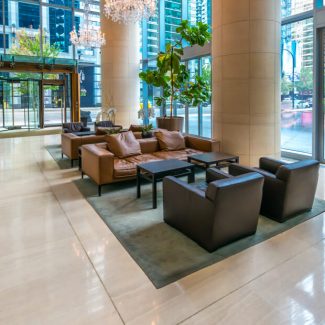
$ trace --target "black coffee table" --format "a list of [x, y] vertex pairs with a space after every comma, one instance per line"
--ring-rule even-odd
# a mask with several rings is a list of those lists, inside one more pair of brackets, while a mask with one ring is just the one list
[[239, 158], [238, 156], [225, 153], [209, 152], [210, 153], [198, 154], [192, 155], [188, 157], [188, 162], [191, 163], [197, 163], [200, 167], [200, 165], [204, 167], [206, 169], [212, 166], [219, 168], [225, 167], [232, 163], [239, 163]]
[[169, 160], [166, 160], [144, 163], [137, 165], [137, 198], [141, 198], [141, 178], [148, 180], [152, 183], [152, 197], [153, 209], [157, 209], [157, 182], [161, 180], [166, 176], [176, 176], [174, 177], [188, 176], [188, 182], [191, 183], [195, 181], [195, 173], [194, 171], [195, 165], [190, 163], [178, 160], [173, 159]]

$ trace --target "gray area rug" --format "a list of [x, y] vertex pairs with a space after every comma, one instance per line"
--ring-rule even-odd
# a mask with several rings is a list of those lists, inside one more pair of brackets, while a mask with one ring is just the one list
[[[141, 199], [136, 199], [136, 181], [107, 185], [102, 188], [102, 197], [97, 197], [97, 186], [89, 179], [75, 181], [76, 186], [115, 235], [130, 255], [137, 263], [152, 282], [156, 288], [161, 288], [209, 265], [213, 264], [283, 232], [325, 211], [325, 201], [316, 199], [312, 210], [297, 216], [281, 224], [261, 216], [259, 220], [258, 229], [256, 234], [223, 247], [213, 253], [209, 253], [178, 231], [164, 223], [163, 219], [161, 182], [158, 187], [158, 210], [151, 209], [152, 205], [151, 196], [151, 184], [142, 185], [142, 195]], [[58, 155], [52, 155], [59, 164], [60, 168], [64, 168], [65, 162], [59, 162], [61, 157], [61, 149]], [[199, 173], [196, 178], [198, 183], [202, 182], [205, 173]]]
[[[64, 155], [64, 158], [62, 160], [61, 153], [61, 145], [46, 145], [45, 148], [56, 162], [60, 168], [61, 169], [69, 169], [71, 168], [71, 164], [70, 160], [66, 157]], [[78, 162], [76, 161], [74, 161], [74, 167], [76, 167], [78, 166]]]

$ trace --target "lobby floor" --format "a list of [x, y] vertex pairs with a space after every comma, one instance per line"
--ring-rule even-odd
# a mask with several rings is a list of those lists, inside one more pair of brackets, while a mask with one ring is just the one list
[[[323, 214], [290, 230], [214, 265], [206, 268], [161, 289], [156, 289], [83, 197], [71, 181], [81, 176], [76, 169], [60, 170], [43, 145], [60, 143], [59, 135], [46, 136], [4, 139], [0, 141], [0, 324], [148, 324], [152, 325], [161, 324], [319, 324], [325, 323], [325, 226]], [[324, 199], [325, 169], [321, 168], [317, 197]]]

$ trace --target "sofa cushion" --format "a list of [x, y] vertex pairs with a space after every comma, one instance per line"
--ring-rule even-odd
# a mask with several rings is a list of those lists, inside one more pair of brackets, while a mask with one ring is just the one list
[[143, 125], [139, 125], [131, 124], [129, 128], [129, 131], [136, 132], [142, 132], [143, 130]]
[[126, 160], [127, 159], [114, 158], [114, 168], [113, 173], [115, 178], [125, 178], [132, 177], [136, 176], [136, 165], [133, 163]]
[[155, 137], [151, 138], [143, 139], [138, 139], [138, 141], [140, 144], [141, 148], [141, 152], [144, 153], [153, 153], [159, 151], [159, 144], [157, 138], [153, 138]]
[[159, 142], [160, 149], [166, 151], [175, 151], [185, 149], [185, 140], [181, 133], [177, 131], [169, 131], [161, 129], [160, 129], [155, 132], [155, 135]]
[[163, 159], [161, 159], [152, 154], [144, 154], [136, 156], [126, 158], [127, 161], [135, 164], [136, 165], [143, 163], [151, 162], [155, 161], [159, 161]]
[[187, 160], [187, 157], [190, 155], [202, 153], [202, 152], [197, 150], [191, 149], [184, 149], [186, 150], [170, 151], [162, 151], [154, 153], [153, 155], [161, 159], [170, 159]]
[[107, 134], [106, 139], [108, 146], [109, 151], [110, 151], [116, 156], [119, 158], [123, 158], [127, 157], [141, 154], [141, 148], [139, 143], [136, 139], [131, 131], [130, 131], [112, 135], [108, 135]]

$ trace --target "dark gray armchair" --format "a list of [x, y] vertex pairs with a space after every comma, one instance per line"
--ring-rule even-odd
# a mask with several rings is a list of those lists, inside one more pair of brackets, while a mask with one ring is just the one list
[[84, 127], [83, 123], [77, 122], [72, 122], [70, 123], [63, 123], [62, 127], [63, 131], [63, 133], [68, 133], [81, 134], [84, 132], [89, 132], [90, 130], [90, 128], [86, 127]]
[[252, 168], [241, 166], [237, 164], [233, 164], [229, 166], [229, 173], [232, 175], [241, 175], [250, 172], [258, 172], [265, 177], [261, 210], [261, 214], [279, 222], [283, 222], [292, 217], [305, 211], [312, 209], [318, 180], [319, 166], [319, 162], [315, 160], [305, 160], [289, 164], [285, 162], [264, 157], [260, 159], [259, 168]]
[[206, 191], [201, 190], [178, 179], [173, 177], [165, 177], [163, 183], [163, 196], [164, 218], [165, 222], [183, 233], [207, 250], [211, 252], [222, 246], [241, 238], [254, 234], [256, 232], [262, 195], [263, 181], [263, 177], [257, 173], [251, 173], [237, 177], [232, 177], [229, 175], [221, 175], [220, 180], [214, 181], [209, 184]]

